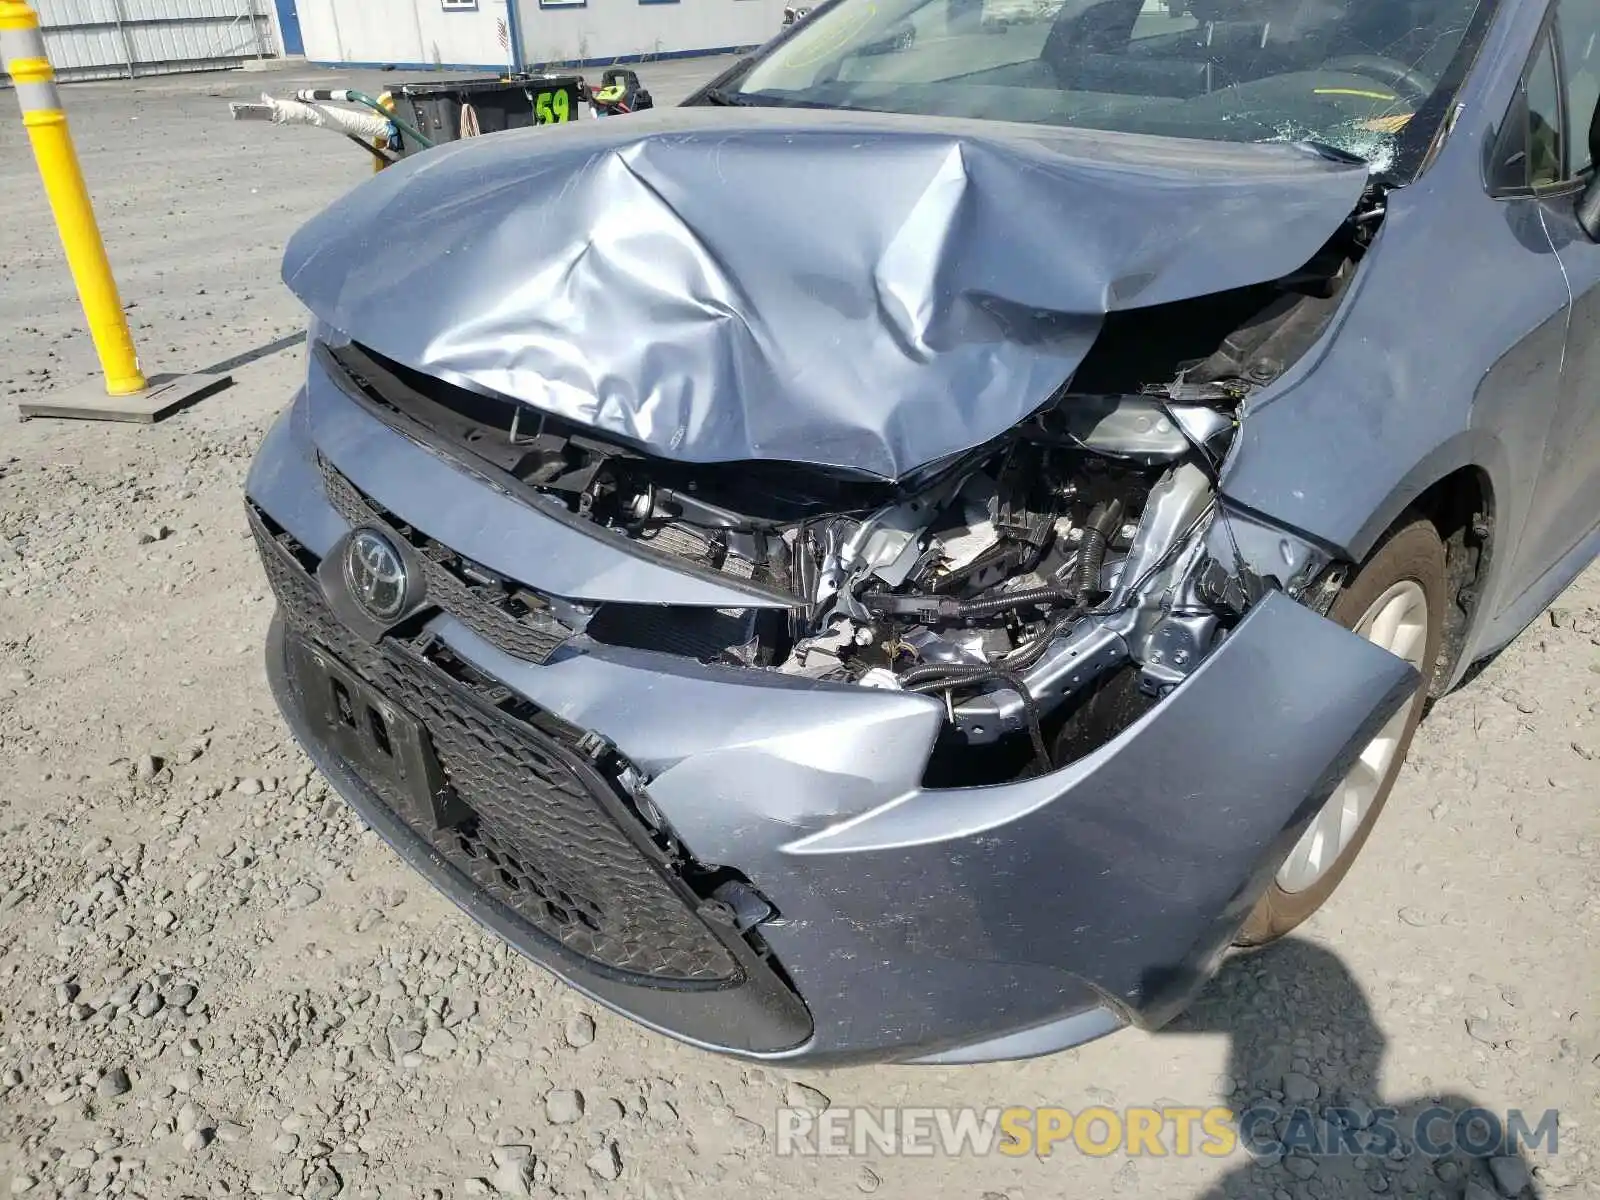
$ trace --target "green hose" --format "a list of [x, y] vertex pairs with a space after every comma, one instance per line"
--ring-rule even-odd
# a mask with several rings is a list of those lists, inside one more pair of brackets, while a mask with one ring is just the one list
[[393, 123], [402, 134], [412, 139], [422, 148], [432, 148], [435, 143], [409, 124], [401, 120], [372, 97], [362, 92], [348, 89], [304, 89], [296, 92], [296, 99], [305, 102], [346, 102], [359, 104], [371, 109]]
[[346, 96], [349, 101], [364, 105], [385, 116], [396, 125], [403, 135], [410, 137], [423, 148], [432, 148], [435, 143], [410, 125], [402, 121], [375, 99], [360, 91], [346, 90]]

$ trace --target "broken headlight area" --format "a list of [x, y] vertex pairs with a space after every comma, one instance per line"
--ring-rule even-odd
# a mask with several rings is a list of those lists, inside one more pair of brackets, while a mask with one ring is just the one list
[[[1201, 534], [1216, 512], [1216, 463], [1233, 430], [1232, 391], [1210, 387], [1171, 389], [1183, 395], [1069, 396], [986, 458], [920, 494], [860, 517], [848, 515], [808, 523], [795, 534], [795, 572], [804, 587], [803, 630], [775, 669], [788, 673], [932, 695], [943, 704], [947, 718], [929, 782], [982, 782], [1061, 764], [1114, 733], [1155, 697], [1184, 678], [1212, 647], [1226, 615], [1205, 600], [1198, 585], [1210, 560]], [[1121, 699], [1087, 701], [1115, 692]]]

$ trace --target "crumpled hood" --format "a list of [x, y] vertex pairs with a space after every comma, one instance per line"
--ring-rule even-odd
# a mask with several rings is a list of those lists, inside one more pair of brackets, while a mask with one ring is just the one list
[[999, 435], [1043, 404], [1078, 367], [1109, 311], [1154, 305], [1278, 278], [1305, 264], [1350, 213], [1365, 186], [1367, 167], [1329, 161], [1304, 148], [1184, 141], [982, 122], [807, 110], [690, 108], [502, 134], [445, 145], [376, 175], [307, 223], [287, 246], [283, 280], [319, 319], [382, 355], [450, 382], [502, 394], [679, 461], [784, 460], [845, 468], [890, 479]]

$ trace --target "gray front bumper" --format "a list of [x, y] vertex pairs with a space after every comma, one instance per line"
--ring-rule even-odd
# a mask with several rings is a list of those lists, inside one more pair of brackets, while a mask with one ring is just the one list
[[[755, 1056], [829, 1062], [868, 1058], [951, 1062], [1045, 1053], [1107, 1032], [1128, 1021], [1153, 1026], [1170, 1018], [1205, 980], [1300, 830], [1364, 743], [1413, 690], [1418, 678], [1404, 663], [1278, 594], [1261, 601], [1192, 677], [1133, 726], [1089, 757], [1044, 777], [983, 789], [923, 790], [919, 782], [942, 717], [933, 701], [904, 693], [825, 685], [575, 641], [542, 667], [509, 657], [445, 615], [431, 627], [460, 657], [563, 720], [606, 737], [647, 777], [650, 797], [699, 860], [736, 866], [783, 914], [761, 931], [811, 1013], [815, 1031], [803, 1046], [764, 1053], [705, 1034], [706, 1022], [672, 1020], [523, 945], [523, 949], [602, 1002], [693, 1043]], [[247, 484], [250, 498], [313, 553], [324, 556], [349, 529], [324, 496], [314, 445], [365, 493], [441, 542], [534, 588], [578, 599], [656, 600], [646, 576], [666, 569], [579, 534], [478, 481], [382, 424], [314, 373], [309, 387], [268, 435]], [[333, 775], [333, 783], [362, 806], [352, 780]]]

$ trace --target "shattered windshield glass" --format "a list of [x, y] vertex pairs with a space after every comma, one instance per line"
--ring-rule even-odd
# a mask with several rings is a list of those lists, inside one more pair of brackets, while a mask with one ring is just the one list
[[843, 0], [818, 14], [755, 63], [737, 84], [711, 97], [725, 103], [803, 105], [1004, 120], [1225, 141], [1313, 141], [1362, 158], [1383, 173], [1392, 163], [1396, 141], [1413, 120], [1437, 124], [1443, 108], [1427, 102], [1457, 85], [1462, 63], [1469, 61], [1493, 0]]

